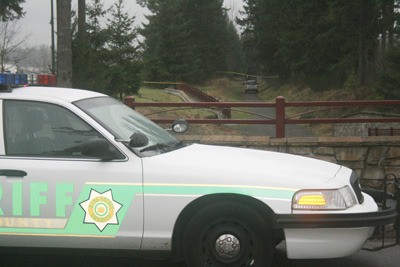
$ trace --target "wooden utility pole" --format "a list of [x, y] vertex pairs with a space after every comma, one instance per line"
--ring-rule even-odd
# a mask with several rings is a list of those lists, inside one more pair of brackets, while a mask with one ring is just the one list
[[55, 51], [55, 35], [54, 16], [54, 0], [50, 0], [51, 8], [51, 22], [50, 20], [51, 28], [51, 57], [52, 61], [51, 70], [52, 74], [56, 74], [56, 63], [55, 56], [56, 58]]
[[57, 85], [60, 87], [72, 87], [72, 48], [71, 25], [71, 0], [57, 0]]

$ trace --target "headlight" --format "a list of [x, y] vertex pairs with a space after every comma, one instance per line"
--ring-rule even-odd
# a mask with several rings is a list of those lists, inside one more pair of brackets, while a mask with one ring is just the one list
[[339, 189], [323, 190], [302, 190], [295, 193], [292, 200], [292, 209], [295, 210], [343, 210], [348, 208], [356, 204], [356, 200], [350, 187], [346, 186]]

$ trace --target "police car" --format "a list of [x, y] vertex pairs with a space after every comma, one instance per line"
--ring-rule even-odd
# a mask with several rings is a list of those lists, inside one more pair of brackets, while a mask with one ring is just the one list
[[[0, 246], [7, 247], [102, 249], [113, 249], [144, 252], [148, 251], [167, 252], [177, 261], [184, 261], [189, 266], [268, 266], [272, 261], [275, 244], [285, 240], [288, 257], [293, 259], [342, 257], [357, 252], [373, 232], [376, 225], [392, 223], [398, 214], [394, 209], [380, 210], [370, 196], [361, 192], [357, 174], [346, 167], [322, 161], [293, 155], [247, 149], [182, 143], [168, 132], [133, 110], [111, 97], [91, 91], [50, 87], [26, 87], [11, 89], [7, 86], [10, 82], [4, 76], [1, 80], [0, 106]], [[180, 120], [172, 127], [177, 131], [184, 131], [187, 125]]]

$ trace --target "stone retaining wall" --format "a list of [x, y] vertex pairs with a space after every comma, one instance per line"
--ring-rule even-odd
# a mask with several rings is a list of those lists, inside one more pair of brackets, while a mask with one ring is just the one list
[[371, 137], [330, 137], [288, 138], [251, 137], [235, 136], [188, 136], [183, 135], [178, 138], [184, 141], [208, 144], [225, 145], [239, 147], [253, 148], [271, 151], [283, 152], [315, 158], [343, 165], [355, 170], [361, 178], [362, 184], [369, 187], [380, 187], [380, 181], [374, 179], [383, 179], [386, 174], [392, 173], [400, 177], [400, 136]]

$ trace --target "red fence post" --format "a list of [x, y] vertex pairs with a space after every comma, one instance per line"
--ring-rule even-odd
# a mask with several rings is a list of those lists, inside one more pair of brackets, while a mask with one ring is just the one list
[[124, 99], [124, 104], [133, 109], [135, 109], [135, 104], [134, 106], [135, 101], [135, 97], [131, 96], [126, 96]]
[[279, 138], [284, 138], [285, 136], [285, 98], [281, 96], [277, 96], [279, 97], [276, 97], [276, 137]]
[[222, 109], [222, 112], [223, 118], [227, 119], [231, 119], [231, 108], [229, 107]]

